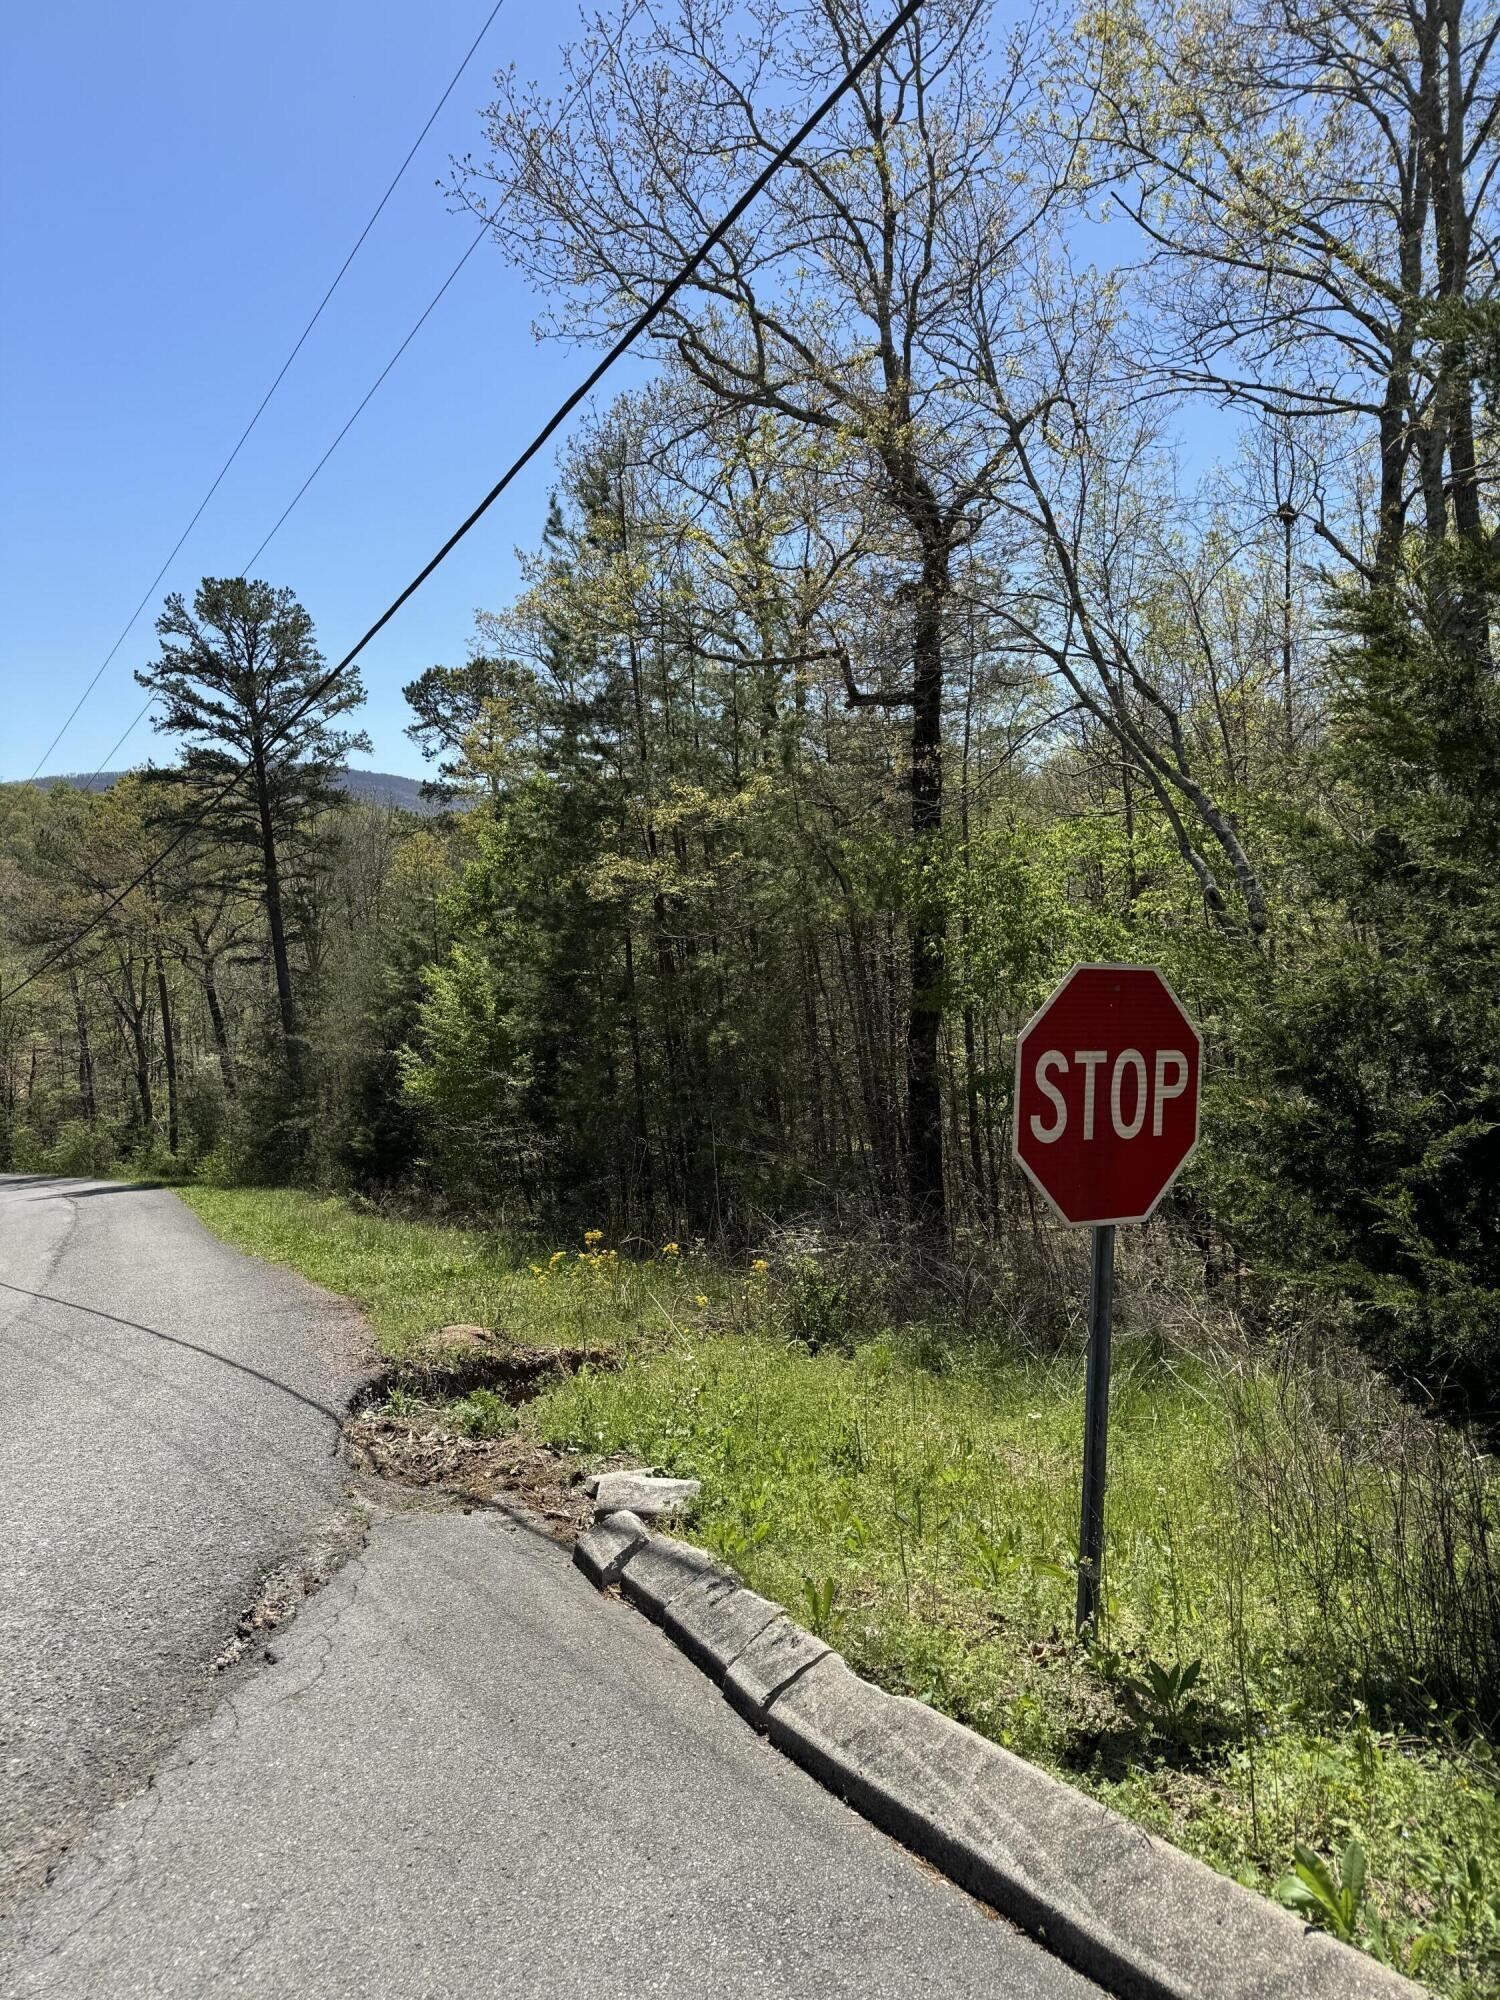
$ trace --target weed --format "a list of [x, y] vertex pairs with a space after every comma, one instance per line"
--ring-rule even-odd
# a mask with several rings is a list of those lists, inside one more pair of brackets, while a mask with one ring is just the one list
[[486, 1388], [476, 1388], [449, 1406], [449, 1421], [461, 1434], [476, 1438], [493, 1438], [507, 1435], [517, 1428], [518, 1414], [515, 1408], [501, 1396]]
[[837, 1589], [835, 1581], [831, 1576], [817, 1579], [805, 1574], [802, 1578], [802, 1604], [807, 1616], [809, 1629], [820, 1639], [828, 1639], [834, 1630]]
[[1366, 1892], [1367, 1866], [1365, 1852], [1356, 1840], [1347, 1843], [1339, 1865], [1325, 1860], [1302, 1842], [1296, 1844], [1293, 1872], [1277, 1886], [1276, 1895], [1284, 1904], [1343, 1941], [1354, 1943]]
[[825, 1347], [848, 1353], [873, 1330], [874, 1304], [869, 1279], [846, 1261], [841, 1264], [825, 1259], [802, 1255], [789, 1265], [784, 1288], [786, 1329], [790, 1337], [816, 1352]]
[[1425, 1960], [1444, 1949], [1444, 1940], [1436, 1931], [1388, 1918], [1370, 1897], [1366, 1854], [1357, 1840], [1349, 1840], [1337, 1866], [1300, 1842], [1296, 1845], [1293, 1873], [1277, 1885], [1276, 1896], [1288, 1907], [1346, 1943], [1362, 1945], [1378, 1958], [1410, 1977], [1418, 1975]]
[[994, 1590], [1002, 1590], [1014, 1575], [1023, 1560], [1014, 1530], [1006, 1529], [996, 1532], [983, 1525], [975, 1530], [972, 1543], [972, 1558], [975, 1570], [981, 1583]]
[[1121, 1700], [1137, 1724], [1160, 1736], [1175, 1737], [1180, 1735], [1186, 1722], [1192, 1693], [1201, 1679], [1202, 1660], [1177, 1661], [1168, 1666], [1149, 1658], [1139, 1675], [1121, 1675], [1117, 1683]]

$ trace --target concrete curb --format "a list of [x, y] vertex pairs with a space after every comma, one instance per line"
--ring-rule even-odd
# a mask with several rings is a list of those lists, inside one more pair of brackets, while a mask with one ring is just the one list
[[650, 1534], [630, 1516], [615, 1514], [595, 1524], [576, 1544], [575, 1561], [593, 1580], [620, 1578], [623, 1594], [647, 1612], [770, 1741], [872, 1821], [1123, 2000], [1414, 2000], [1421, 1989], [1172, 1847], [1079, 1792], [917, 1701], [889, 1695], [854, 1674], [837, 1654], [691, 1546]]
[[627, 1556], [621, 1580], [622, 1594], [656, 1622], [661, 1622], [669, 1605], [694, 1585], [719, 1572], [706, 1552], [662, 1536], [650, 1536]]
[[733, 1580], [717, 1570], [682, 1593], [665, 1608], [662, 1623], [667, 1634], [702, 1671], [720, 1680], [727, 1668], [770, 1624], [783, 1615], [779, 1606], [737, 1586]]
[[602, 1590], [618, 1580], [630, 1557], [648, 1541], [648, 1533], [637, 1517], [627, 1512], [619, 1512], [595, 1524], [574, 1546], [574, 1561], [594, 1585]]

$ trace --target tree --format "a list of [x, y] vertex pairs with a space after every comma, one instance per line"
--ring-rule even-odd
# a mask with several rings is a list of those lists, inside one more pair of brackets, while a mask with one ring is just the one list
[[[933, 0], [778, 175], [748, 220], [684, 283], [656, 324], [655, 336], [700, 389], [703, 423], [758, 410], [834, 447], [888, 530], [897, 581], [889, 606], [894, 671], [873, 689], [848, 672], [848, 701], [907, 713], [908, 874], [905, 1152], [909, 1206], [918, 1224], [941, 1233], [945, 1220], [942, 1048], [947, 923], [934, 887], [943, 833], [945, 649], [957, 561], [976, 533], [1012, 442], [978, 412], [969, 386], [985, 358], [997, 369], [1024, 342], [1025, 250], [1066, 192], [1070, 151], [1030, 115], [1041, 30], [1019, 30], [996, 64], [985, 40], [985, 0]], [[795, 99], [840, 75], [883, 25], [857, 0], [812, 7], [774, 0], [746, 23], [724, 1], [647, 13], [628, 5], [564, 55], [571, 90], [564, 114], [506, 77], [489, 118], [490, 161], [460, 171], [461, 198], [491, 222], [497, 242], [535, 278], [572, 296], [561, 323], [569, 337], [613, 335], [675, 272], [742, 184], [796, 123]]]
[[97, 1113], [94, 1040], [85, 1003], [89, 996], [105, 1002], [104, 1039], [112, 1038], [124, 1049], [131, 1104], [123, 1122], [135, 1143], [149, 1145], [156, 1127], [155, 1074], [158, 1034], [167, 1070], [169, 1146], [176, 1151], [178, 1106], [170, 995], [162, 954], [162, 914], [151, 875], [139, 879], [153, 852], [153, 836], [146, 817], [145, 786], [130, 776], [103, 793], [84, 793], [64, 786], [50, 792], [27, 837], [17, 843], [27, 888], [10, 923], [15, 935], [33, 947], [55, 946], [84, 924], [95, 923], [99, 944], [81, 974], [71, 965], [57, 983], [65, 993], [76, 1036], [79, 1107], [86, 1120]]
[[[1207, 911], [1222, 927], [1261, 936], [1269, 920], [1264, 884], [1224, 790], [1235, 787], [1237, 757], [1223, 730], [1224, 705], [1218, 678], [1219, 639], [1207, 614], [1204, 575], [1229, 567], [1209, 534], [1183, 535], [1159, 413], [1144, 401], [1108, 298], [1079, 279], [1041, 303], [1036, 324], [1040, 376], [1055, 387], [1045, 423], [1030, 427], [1015, 412], [1017, 384], [988, 369], [981, 384], [1012, 444], [1015, 475], [1001, 503], [1025, 528], [1022, 554], [985, 594], [996, 616], [1057, 675], [1079, 709], [1116, 741], [1127, 765], [1167, 821], [1182, 859], [1193, 869]], [[1217, 715], [1219, 740], [1202, 740], [1193, 711]], [[1239, 899], [1237, 913], [1219, 877], [1226, 863]], [[1023, 408], [1036, 392], [1020, 382]]]
[[290, 590], [240, 578], [204, 578], [189, 610], [181, 594], [170, 595], [156, 628], [163, 645], [160, 658], [135, 678], [161, 704], [152, 724], [158, 732], [185, 739], [181, 766], [155, 776], [186, 795], [175, 817], [194, 817], [220, 788], [228, 787], [209, 809], [212, 832], [222, 846], [247, 857], [266, 912], [284, 1060], [294, 1092], [301, 1086], [303, 1063], [288, 938], [286, 861], [310, 815], [338, 801], [336, 778], [350, 750], [369, 750], [367, 736], [336, 731], [331, 724], [364, 702], [359, 670], [349, 667], [330, 680], [314, 641], [312, 620]]
[[1461, 318], [1466, 306], [1494, 297], [1500, 276], [1493, 183], [1500, 164], [1494, 8], [1458, 0], [1316, 0], [1197, 0], [1185, 8], [1146, 0], [1096, 9], [1085, 21], [1090, 76], [1101, 78], [1092, 133], [1123, 175], [1118, 197], [1146, 234], [1166, 372], [1183, 384], [1284, 419], [1355, 421], [1374, 442], [1373, 522], [1339, 520], [1340, 507], [1360, 509], [1362, 467], [1329, 460], [1307, 511], [1313, 528], [1368, 582], [1392, 579], [1414, 507], [1428, 539], [1476, 538], [1483, 500], [1471, 375]]
[[1220, 1216], [1259, 1261], [1341, 1290], [1354, 1303], [1363, 1342], [1383, 1363], [1492, 1415], [1500, 1392], [1500, 779], [1500, 686], [1453, 632], [1447, 612], [1456, 591], [1500, 609], [1500, 560], [1486, 551], [1480, 573], [1455, 578], [1452, 565], [1475, 558], [1417, 542], [1385, 590], [1353, 589], [1341, 598], [1336, 688], [1317, 760], [1317, 802], [1288, 816], [1296, 918], [1283, 926], [1279, 958], [1264, 966], [1238, 1008], [1235, 1073], [1225, 1090], [1210, 1192]]
[[493, 807], [497, 804], [516, 740], [526, 727], [526, 677], [514, 662], [475, 650], [461, 667], [432, 666], [402, 689], [416, 719], [405, 730], [429, 761], [437, 761], [439, 783], [424, 783], [424, 796], [446, 801], [482, 787]]

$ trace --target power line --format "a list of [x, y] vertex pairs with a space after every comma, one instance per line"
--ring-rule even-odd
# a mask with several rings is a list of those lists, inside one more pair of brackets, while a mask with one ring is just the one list
[[[238, 573], [242, 578], [258, 559], [333, 454], [415, 336], [484, 238], [489, 226], [486, 221], [386, 364], [377, 378], [252, 556]], [[157, 697], [151, 695], [140, 708], [86, 782], [85, 789], [91, 790], [150, 711]], [[581, 83], [570, 92], [553, 123], [549, 136], [553, 138], [582, 89]]]
[[[484, 238], [490, 225], [486, 222], [470, 243], [340, 430], [319, 459], [255, 551], [238, 573], [242, 579], [258, 560], [317, 477]], [[156, 699], [152, 695], [144, 704], [104, 756], [99, 766], [88, 780], [85, 789], [91, 790], [150, 710]]]
[[304, 480], [277, 520], [240, 571], [241, 578], [254, 566], [386, 378], [410, 343], [457, 277], [488, 232], [489, 224], [485, 223], [459, 259], [439, 289], [388, 361], [348, 419]]
[[33, 781], [56, 749], [129, 634], [253, 431], [403, 176], [506, 0], [495, 0], [491, 10], [426, 121], [256, 409], [162, 565], [96, 671], [26, 781]]
[[[266, 739], [267, 748], [283, 738], [303, 718], [475, 526], [519, 474], [641, 334], [648, 329], [839, 100], [882, 55], [923, 4], [923, 0], [907, 0], [898, 14], [792, 134], [683, 264], [550, 417], [481, 500], [367, 630]], [[14, 985], [0, 994], [0, 1004], [15, 997], [60, 959], [70, 953], [160, 866], [246, 778], [248, 763], [229, 776], [144, 868], [74, 935], [53, 948]]]

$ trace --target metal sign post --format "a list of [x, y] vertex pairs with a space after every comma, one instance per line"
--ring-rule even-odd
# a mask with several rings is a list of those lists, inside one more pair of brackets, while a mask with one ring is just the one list
[[1088, 1350], [1086, 1368], [1082, 1500], [1075, 1627], [1080, 1636], [1096, 1627], [1103, 1577], [1104, 1527], [1115, 1225], [1107, 1224], [1093, 1228], [1092, 1239]]
[[1146, 966], [1077, 966], [1022, 1031], [1017, 1044], [1013, 1148], [1016, 1158], [1063, 1223], [1093, 1230], [1076, 1626], [1080, 1636], [1097, 1627], [1102, 1603], [1110, 1343], [1116, 1225], [1146, 1221], [1197, 1143], [1202, 1038], [1160, 973]]

